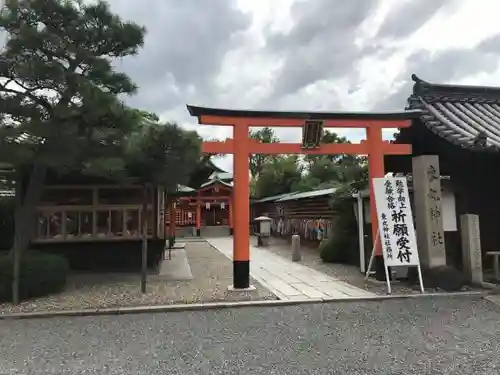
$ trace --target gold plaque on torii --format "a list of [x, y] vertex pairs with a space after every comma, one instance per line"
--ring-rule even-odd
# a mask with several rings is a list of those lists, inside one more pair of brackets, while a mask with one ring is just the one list
[[303, 127], [302, 132], [302, 148], [307, 149], [314, 149], [319, 147], [321, 143], [321, 140], [323, 136], [323, 128], [324, 122], [321, 120], [306, 120]]

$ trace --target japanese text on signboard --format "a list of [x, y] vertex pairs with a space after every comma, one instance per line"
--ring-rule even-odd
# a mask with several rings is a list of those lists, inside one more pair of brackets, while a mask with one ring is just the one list
[[388, 266], [418, 265], [418, 254], [416, 248], [416, 241], [410, 202], [405, 178], [381, 178], [379, 179], [374, 179], [375, 197], [376, 203], [380, 237], [385, 258]]

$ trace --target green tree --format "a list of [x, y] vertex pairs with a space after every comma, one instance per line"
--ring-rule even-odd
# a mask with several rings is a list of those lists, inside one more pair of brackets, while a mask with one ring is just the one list
[[142, 221], [142, 257], [141, 292], [146, 293], [147, 275], [147, 263], [148, 243], [147, 236], [148, 230], [147, 209], [149, 196], [148, 191], [157, 186], [165, 186], [167, 193], [175, 192], [178, 184], [187, 184], [200, 159], [200, 146], [201, 140], [196, 132], [185, 131], [176, 125], [171, 123], [163, 124], [152, 122], [146, 117], [141, 127], [128, 138], [125, 160], [130, 181], [143, 186]]
[[[319, 160], [326, 159], [331, 161], [336, 162], [346, 157], [348, 157], [351, 155], [339, 154], [326, 154], [322, 155], [306, 155], [303, 160], [306, 161], [310, 168], [315, 162]], [[345, 137], [341, 137], [336, 133], [331, 131], [325, 130], [320, 143], [327, 144], [340, 144], [351, 143]]]
[[[304, 175], [304, 177], [297, 187], [300, 190], [308, 190], [321, 188], [338, 187], [353, 182], [351, 181], [359, 180], [366, 170], [366, 158], [355, 155], [343, 154], [334, 154], [332, 155], [307, 155], [304, 157], [307, 167], [307, 171]], [[339, 137], [336, 133], [332, 132], [326, 131], [322, 139], [322, 143], [335, 143], [340, 144], [351, 143], [344, 137]]]
[[[252, 154], [250, 157], [250, 172], [252, 177], [254, 178], [258, 177], [262, 170], [265, 164], [273, 160], [276, 157], [272, 155], [260, 154]], [[249, 138], [254, 139], [261, 143], [275, 143], [279, 142], [279, 138], [275, 135], [273, 129], [266, 127], [259, 130], [249, 131]]]
[[270, 196], [288, 193], [294, 191], [294, 187], [299, 183], [302, 177], [302, 168], [299, 162], [298, 156], [293, 155], [291, 156], [283, 156], [277, 157], [265, 164], [255, 184], [256, 196], [261, 197]]
[[117, 99], [119, 95], [132, 93], [137, 89], [126, 75], [115, 71], [112, 64], [113, 59], [135, 54], [143, 44], [145, 29], [133, 23], [123, 21], [111, 12], [107, 3], [101, 1], [89, 3], [69, 0], [6, 0], [0, 16], [0, 30], [7, 32], [7, 45], [0, 54], [0, 111], [2, 115], [0, 133], [0, 161], [13, 165], [23, 181], [22, 195], [17, 198], [18, 204], [15, 217], [14, 262], [14, 279], [13, 284], [14, 304], [18, 301], [16, 285], [18, 281], [20, 252], [28, 247], [35, 220], [35, 208], [39, 200], [46, 174], [49, 169], [60, 170], [74, 169], [92, 173], [121, 174], [126, 169], [120, 156], [123, 152], [121, 140], [135, 124], [136, 116]]

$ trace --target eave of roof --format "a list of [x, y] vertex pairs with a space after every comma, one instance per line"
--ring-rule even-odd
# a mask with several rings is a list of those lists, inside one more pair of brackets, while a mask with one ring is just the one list
[[295, 192], [296, 193], [286, 193], [273, 196], [270, 196], [255, 200], [254, 201], [253, 203], [258, 203], [273, 202], [285, 197], [294, 195], [295, 194], [299, 194]]
[[233, 174], [230, 172], [221, 172], [215, 171], [209, 176], [209, 180], [217, 179], [222, 180], [232, 180], [233, 178]]
[[422, 113], [420, 119], [424, 126], [439, 136], [458, 146], [475, 151], [490, 152], [500, 152], [500, 88], [493, 87], [461, 86], [437, 84], [430, 83], [422, 80], [413, 74], [411, 79], [415, 82], [412, 95], [408, 99], [409, 109], [421, 109]]
[[204, 188], [216, 183], [219, 183], [228, 187], [232, 188], [233, 186], [233, 184], [216, 178], [206, 182], [201, 185], [200, 188]]
[[375, 112], [321, 112], [299, 111], [267, 111], [227, 109], [213, 108], [186, 105], [191, 116], [199, 117], [202, 116], [218, 116], [229, 117], [252, 118], [279, 118], [296, 119], [335, 120], [346, 120], [350, 119], [369, 120], [406, 120], [418, 118], [420, 114], [419, 110], [413, 111]]
[[335, 188], [329, 188], [327, 189], [315, 190], [304, 192], [298, 193], [285, 197], [275, 200], [278, 202], [303, 199], [309, 198], [313, 198], [331, 195], [333, 195], [337, 189]]
[[188, 186], [182, 185], [178, 185], [177, 188], [177, 192], [186, 193], [190, 192], [194, 192], [196, 190]]
[[227, 172], [216, 165], [215, 164], [211, 159], [210, 157], [207, 161], [207, 166], [211, 168], [216, 172], [226, 173]]

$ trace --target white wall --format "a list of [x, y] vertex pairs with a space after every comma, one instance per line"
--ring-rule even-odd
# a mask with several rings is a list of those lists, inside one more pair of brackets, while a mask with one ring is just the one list
[[444, 231], [457, 231], [457, 223], [456, 212], [455, 197], [453, 192], [446, 189], [444, 189], [442, 196], [442, 205], [443, 223]]

